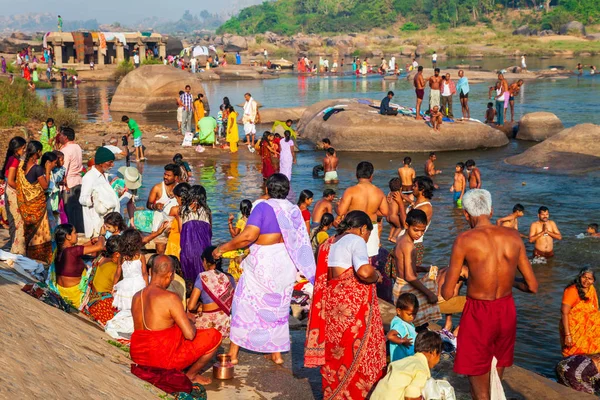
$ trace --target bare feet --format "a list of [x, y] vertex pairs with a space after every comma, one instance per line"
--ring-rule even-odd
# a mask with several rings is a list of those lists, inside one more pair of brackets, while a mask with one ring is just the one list
[[268, 354], [264, 355], [264, 358], [268, 360], [270, 360], [274, 363], [278, 365], [280, 365], [284, 363], [284, 361], [280, 354], [276, 353], [272, 354]]
[[420, 116], [418, 116], [417, 115], [416, 120], [422, 120], [424, 119]]
[[188, 377], [192, 382], [201, 384], [202, 385], [208, 385], [212, 383], [212, 379], [208, 377], [204, 377], [198, 374], [196, 374], [192, 377], [188, 376]]

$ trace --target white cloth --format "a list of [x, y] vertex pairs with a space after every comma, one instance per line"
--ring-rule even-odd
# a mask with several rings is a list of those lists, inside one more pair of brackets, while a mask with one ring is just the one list
[[492, 360], [490, 379], [490, 400], [507, 400], [502, 386], [501, 380], [497, 371], [497, 360], [494, 356]]
[[432, 61], [435, 62], [437, 61], [437, 55], [435, 52], [432, 56]]
[[86, 174], [82, 180], [81, 192], [79, 201], [82, 206], [84, 221], [85, 237], [90, 238], [94, 236], [98, 236], [103, 225], [103, 217], [110, 212], [120, 212], [119, 198], [111, 186], [107, 176], [98, 171], [94, 165]]
[[255, 100], [251, 97], [248, 101], [246, 101], [243, 107], [244, 112], [242, 120], [245, 126], [245, 124], [249, 123], [253, 125], [255, 123], [257, 112], [257, 104]]
[[133, 58], [134, 60], [134, 64], [139, 64], [140, 62], [140, 58], [138, 54], [135, 54]]
[[251, 123], [244, 123], [244, 129], [245, 135], [257, 134], [256, 133], [256, 125]]
[[390, 70], [394, 70], [395, 68], [395, 57], [391, 57], [389, 64], [389, 68]]
[[117, 146], [111, 145], [110, 144], [102, 146], [108, 149], [114, 154], [120, 154], [122, 153], [122, 149]]
[[525, 69], [527, 68], [526, 61], [525, 62], [525, 58], [523, 55], [521, 59], [522, 68]]
[[367, 248], [369, 258], [370, 257], [376, 256], [379, 252], [380, 243], [379, 238], [378, 224], [374, 222], [373, 227], [373, 229], [370, 234], [369, 239], [367, 243]]
[[134, 327], [133, 318], [130, 310], [124, 310], [118, 312], [112, 319], [108, 321], [105, 327], [105, 332], [115, 339], [130, 339], [131, 335], [134, 331]]
[[450, 85], [447, 83], [443, 83], [442, 88], [442, 96], [451, 96], [451, 94]]
[[496, 96], [497, 96], [496, 100], [499, 101], [504, 101], [505, 99], [505, 94], [502, 89], [501, 87], [500, 89], [496, 89]]
[[367, 250], [367, 245], [363, 238], [354, 234], [347, 234], [331, 245], [329, 254], [328, 263], [329, 267], [336, 267], [346, 269], [352, 268], [353, 267], [356, 272], [362, 266], [369, 263], [369, 258]]
[[14, 254], [6, 251], [0, 250], [0, 260], [5, 261], [8, 265], [13, 267], [14, 269], [25, 277], [32, 278], [43, 281], [45, 280], [45, 271], [44, 266], [40, 263], [36, 261], [19, 254]]
[[169, 216], [171, 208], [177, 204], [177, 200], [175, 197], [169, 198], [168, 194], [166, 190], [164, 182], [160, 185], [162, 185], [162, 193], [160, 198], [156, 202], [164, 205], [162, 211], [154, 211], [152, 227], [153, 232], [157, 231], [164, 221], [170, 221], [174, 218]]
[[140, 259], [136, 260], [122, 262], [122, 269], [123, 279], [114, 286], [115, 294], [113, 300], [113, 306], [121, 311], [126, 310], [131, 310], [132, 298], [136, 293], [146, 287], [146, 284], [142, 274], [143, 265]]

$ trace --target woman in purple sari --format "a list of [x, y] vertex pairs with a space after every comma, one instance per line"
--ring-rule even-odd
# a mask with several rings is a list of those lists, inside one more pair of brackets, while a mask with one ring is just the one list
[[212, 216], [211, 211], [207, 204], [206, 191], [202, 185], [194, 185], [187, 192], [182, 195], [182, 203], [180, 209], [180, 217], [182, 223], [180, 237], [180, 243], [181, 247], [180, 258], [184, 280], [194, 282], [199, 273], [204, 271], [202, 256], [203, 250], [211, 245], [212, 233]]
[[269, 177], [266, 183], [267, 192], [270, 198], [254, 207], [243, 231], [229, 242], [216, 248], [213, 254], [217, 259], [225, 252], [250, 246], [250, 253], [241, 264], [243, 271], [233, 297], [230, 337], [231, 343], [229, 353], [233, 364], [237, 364], [240, 347], [256, 352], [270, 353], [272, 361], [278, 364], [284, 363], [280, 352], [290, 351], [289, 328], [288, 321], [292, 292], [298, 270], [313, 284], [316, 267], [309, 237], [299, 207], [286, 200], [290, 188], [289, 181], [285, 175], [277, 173]]

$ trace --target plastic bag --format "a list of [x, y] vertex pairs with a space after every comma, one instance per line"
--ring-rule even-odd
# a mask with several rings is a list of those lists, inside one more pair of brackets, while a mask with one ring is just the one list
[[497, 369], [497, 359], [494, 357], [492, 361], [490, 377], [490, 400], [507, 400], [502, 386], [501, 380], [498, 374]]
[[454, 390], [450, 383], [444, 380], [437, 380], [433, 378], [429, 378], [426, 382], [425, 386], [422, 392], [422, 394], [425, 400], [456, 400], [456, 398]]
[[191, 147], [194, 135], [192, 132], [186, 132], [184, 135], [184, 139], [181, 145], [183, 147]]

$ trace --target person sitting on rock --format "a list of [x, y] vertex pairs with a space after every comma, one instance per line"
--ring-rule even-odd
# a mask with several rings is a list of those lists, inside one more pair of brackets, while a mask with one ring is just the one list
[[439, 110], [439, 106], [435, 105], [432, 109], [430, 115], [430, 119], [431, 125], [434, 130], [439, 132], [440, 131], [440, 127], [442, 123], [442, 119], [443, 117], [441, 111]]
[[391, 91], [389, 91], [384, 99], [382, 99], [380, 107], [380, 114], [383, 115], [390, 115], [394, 116], [398, 114], [398, 113], [397, 109], [390, 107], [390, 102], [393, 97], [394, 97], [394, 93]]
[[136, 293], [132, 300], [132, 313], [134, 321], [134, 331], [131, 337], [130, 354], [132, 361], [140, 366], [167, 369], [173, 369], [181, 371], [187, 368], [186, 375], [192, 382], [203, 384], [209, 384], [212, 379], [203, 377], [199, 374], [202, 369], [212, 358], [221, 344], [222, 336], [215, 328], [197, 330], [193, 322], [188, 318], [178, 295], [167, 290], [174, 277], [175, 272], [172, 259], [168, 256], [160, 255], [155, 258], [151, 271], [152, 280], [147, 287]]

